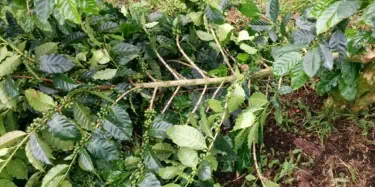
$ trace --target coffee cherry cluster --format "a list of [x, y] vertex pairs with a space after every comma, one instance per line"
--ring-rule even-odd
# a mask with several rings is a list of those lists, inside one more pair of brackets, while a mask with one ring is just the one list
[[145, 147], [149, 145], [149, 141], [150, 139], [148, 135], [148, 130], [152, 124], [155, 116], [156, 116], [157, 112], [153, 109], [147, 109], [145, 112], [145, 119], [143, 127], [144, 129], [142, 138], [143, 138], [142, 146], [141, 147], [140, 152], [141, 160], [138, 162], [137, 167], [138, 168], [136, 172], [131, 176], [131, 185], [135, 187], [139, 181], [140, 177], [143, 176], [145, 168], [145, 166], [142, 161], [144, 158], [144, 153]]
[[103, 107], [101, 107], [99, 112], [97, 114], [99, 118], [103, 118], [105, 116], [109, 114], [109, 107], [107, 106]]
[[61, 103], [62, 107], [65, 108], [69, 108], [73, 107], [74, 103], [67, 97], [66, 96], [62, 98]]
[[26, 131], [29, 133], [35, 130], [36, 128], [38, 131], [42, 131], [46, 129], [47, 127], [48, 126], [44, 125], [49, 118], [56, 112], [52, 110], [48, 110], [50, 111], [43, 112], [42, 115], [44, 117], [40, 117], [34, 118], [32, 123], [27, 127]]
[[140, 60], [140, 64], [139, 62], [142, 72], [145, 73], [146, 73], [147, 69], [147, 64], [143, 61], [145, 60]]
[[88, 143], [86, 142], [90, 142], [89, 141], [91, 137], [92, 136], [87, 133], [85, 133], [82, 137], [79, 143], [79, 144], [81, 147], [86, 145]]

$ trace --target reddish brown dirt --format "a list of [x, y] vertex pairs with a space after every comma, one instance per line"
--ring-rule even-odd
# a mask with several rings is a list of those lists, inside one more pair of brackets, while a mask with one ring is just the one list
[[[317, 138], [317, 135], [304, 129], [299, 122], [304, 121], [304, 115], [296, 103], [298, 100], [308, 107], [312, 111], [320, 111], [323, 105], [324, 98], [319, 97], [310, 89], [306, 88], [298, 91], [292, 94], [286, 95], [281, 98], [281, 102], [286, 108], [283, 109], [288, 117], [293, 119], [295, 123], [293, 128], [298, 129], [297, 133], [280, 128], [271, 115], [267, 121], [267, 126], [265, 127], [264, 138], [265, 149], [269, 151], [274, 148], [276, 154], [268, 160], [279, 159], [281, 163], [287, 158], [291, 151], [298, 149], [303, 149], [303, 157], [302, 162], [308, 160], [309, 158], [313, 159], [313, 163], [308, 166], [298, 166], [294, 173], [296, 181], [291, 184], [280, 184], [284, 186], [313, 187], [318, 186], [326, 187], [333, 186], [341, 186], [345, 185], [336, 181], [347, 179], [346, 186], [353, 187], [368, 187], [375, 186], [375, 129], [372, 129], [367, 137], [362, 135], [362, 130], [354, 121], [343, 118], [332, 121], [335, 129], [328, 138], [323, 141]], [[277, 174], [279, 168], [267, 169], [264, 172], [267, 177], [272, 178]], [[288, 102], [288, 107], [283, 104]]]

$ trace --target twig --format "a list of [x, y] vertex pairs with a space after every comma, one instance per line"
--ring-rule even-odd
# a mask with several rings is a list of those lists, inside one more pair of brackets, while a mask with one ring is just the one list
[[[168, 81], [162, 81], [147, 83], [135, 83], [134, 86], [138, 88], [151, 88], [160, 87], [158, 88], [165, 87], [186, 86], [194, 86], [201, 85], [218, 84], [224, 82], [232, 82], [236, 80], [238, 78], [234, 75], [230, 75], [232, 76], [220, 77], [213, 78], [193, 79], [180, 80]], [[269, 69], [264, 69], [254, 73], [250, 76], [253, 78], [260, 78], [270, 76], [272, 72], [272, 68], [267, 68]]]
[[112, 105], [113, 106], [117, 104], [121, 99], [131, 92], [137, 89], [137, 87], [136, 87], [134, 88], [133, 88], [129, 90], [124, 93], [119, 97], [118, 97]]
[[[192, 68], [195, 68], [193, 66], [180, 60], [169, 60], [166, 62], [173, 62], [178, 63], [185, 66]], [[201, 69], [201, 70], [206, 76], [208, 73], [206, 71]]]
[[[203, 97], [207, 90], [208, 85], [205, 85], [205, 86], [199, 98], [192, 111], [191, 114], [194, 114], [198, 108], [199, 104], [200, 104]], [[186, 125], [188, 125], [190, 121], [190, 118], [187, 118], [187, 120], [185, 124]]]
[[146, 73], [152, 81], [156, 82], [157, 80], [148, 72], [150, 71], [146, 71]]
[[174, 92], [171, 97], [162, 111], [162, 115], [163, 114], [165, 113], [167, 109], [170, 105], [174, 98], [177, 94], [181, 87], [182, 86], [178, 86]]
[[[211, 99], [215, 99], [215, 98], [219, 91], [222, 87], [224, 84], [224, 83], [223, 81], [215, 91], [213, 94], [213, 97], [212, 95]], [[210, 107], [207, 107], [206, 112], [208, 112], [209, 108]]]
[[231, 76], [215, 78], [192, 79], [181, 80], [167, 81], [162, 81], [146, 83], [137, 83], [136, 82], [135, 87], [142, 88], [169, 87], [180, 86], [192, 86], [201, 85], [218, 84], [222, 82], [231, 82], [237, 79], [237, 77], [233, 75]]
[[211, 27], [211, 32], [213, 36], [215, 41], [218, 46], [223, 57], [224, 61], [227, 65], [230, 70], [231, 70], [232, 74], [234, 74], [235, 73], [232, 67], [229, 62], [229, 61], [219, 41], [216, 36], [215, 32]]
[[203, 97], [207, 90], [208, 85], [205, 85], [205, 86], [196, 104], [195, 105], [195, 106], [192, 111], [191, 113], [195, 113], [198, 108], [199, 104], [200, 104]]
[[175, 79], [179, 80], [180, 78], [175, 72], [165, 61], [161, 56], [155, 48], [154, 51], [156, 54], [158, 58], [163, 64], [172, 74], [175, 78]]
[[262, 174], [258, 165], [256, 154], [256, 145], [257, 144], [253, 143], [253, 157], [256, 170], [258, 176], [261, 181], [263, 187], [266, 187], [264, 180], [266, 179]]
[[[30, 76], [25, 76], [18, 75], [14, 76], [11, 77], [19, 79], [21, 78], [22, 79], [38, 79], [36, 77]], [[38, 78], [41, 80], [48, 83], [53, 83], [53, 80], [45, 78]]]
[[155, 87], [153, 93], [152, 97], [150, 101], [149, 109], [152, 109], [153, 108], [153, 104], [155, 99], [158, 87]]
[[278, 90], [280, 90], [282, 82], [283, 77], [282, 76], [279, 78], [278, 85]]
[[29, 17], [31, 14], [29, 3], [29, 0], [26, 0], [27, 14]]
[[178, 48], [185, 58], [190, 64], [192, 66], [198, 71], [200, 75], [204, 78], [206, 77], [202, 70], [192, 61], [184, 51], [180, 45], [179, 39], [179, 35], [177, 33], [176, 38], [176, 43]]

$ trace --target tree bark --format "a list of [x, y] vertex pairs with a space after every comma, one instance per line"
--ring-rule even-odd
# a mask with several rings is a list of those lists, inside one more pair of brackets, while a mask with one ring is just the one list
[[[188, 86], [206, 85], [213, 84], [219, 84], [223, 82], [233, 82], [233, 81], [237, 80], [237, 78], [234, 74], [230, 76], [214, 78], [191, 79], [183, 80], [163, 81], [144, 83], [137, 83], [133, 85], [137, 88], [151, 88], [160, 87], [158, 88], [167, 87]], [[272, 68], [268, 68], [259, 71], [251, 75], [252, 78], [260, 78], [270, 76], [272, 72]]]

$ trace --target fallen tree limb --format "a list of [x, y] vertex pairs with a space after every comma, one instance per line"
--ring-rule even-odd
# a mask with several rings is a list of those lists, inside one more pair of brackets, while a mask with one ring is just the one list
[[[179, 80], [167, 81], [163, 81], [144, 83], [136, 83], [133, 85], [137, 88], [151, 88], [160, 87], [158, 88], [167, 87], [188, 86], [206, 85], [215, 84], [220, 84], [223, 82], [232, 82], [236, 80], [238, 78], [234, 75], [230, 75], [232, 76], [223, 77], [211, 78], [193, 79]], [[251, 75], [252, 78], [259, 78], [263, 77], [270, 76], [272, 71], [271, 68], [267, 68], [259, 71]]]

